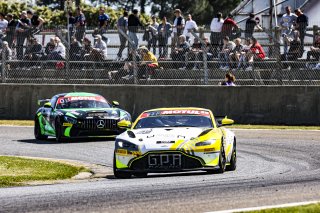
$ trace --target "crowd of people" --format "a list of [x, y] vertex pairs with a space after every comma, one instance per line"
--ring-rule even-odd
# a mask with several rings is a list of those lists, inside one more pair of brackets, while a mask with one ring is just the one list
[[[200, 69], [205, 55], [209, 62], [214, 58], [218, 58], [221, 70], [251, 70], [253, 61], [263, 61], [266, 57], [265, 51], [254, 36], [255, 30], [262, 31], [263, 29], [260, 25], [260, 19], [253, 14], [250, 14], [245, 26], [243, 39], [241, 29], [230, 14], [224, 19], [222, 13], [217, 13], [210, 23], [211, 38], [194, 36], [193, 32], [197, 32], [198, 28], [196, 21], [192, 19], [192, 14], [187, 14], [185, 20], [180, 9], [173, 10], [175, 16], [173, 22], [169, 22], [166, 17], [151, 17], [151, 21], [146, 27], [140, 22], [138, 9], [134, 9], [131, 14], [125, 10], [117, 22], [120, 44], [116, 60], [124, 60], [123, 52], [128, 43], [127, 60], [133, 57], [129, 54], [138, 49], [141, 43], [137, 34], [140, 30], [144, 30], [143, 40], [147, 41], [146, 48], [155, 56], [158, 50], [158, 60], [186, 61], [180, 69], [186, 69], [190, 61], [194, 61], [192, 69]], [[16, 59], [33, 61], [42, 60], [66, 60], [66, 46], [64, 41], [70, 41], [70, 61], [103, 61], [108, 59], [107, 46], [109, 40], [106, 35], [110, 22], [110, 18], [106, 13], [104, 8], [100, 8], [97, 23], [98, 28], [93, 31], [94, 43], [86, 36], [86, 17], [80, 8], [76, 8], [76, 14], [68, 13], [68, 37], [65, 39], [54, 35], [44, 48], [34, 35], [41, 31], [45, 23], [43, 19], [32, 11], [22, 11], [19, 19], [15, 20], [12, 14], [0, 14], [0, 46], [8, 59], [12, 58], [14, 51]], [[286, 12], [280, 20], [281, 32], [284, 48], [281, 60], [286, 61], [296, 60], [304, 54], [304, 41], [308, 24], [308, 17], [298, 8], [292, 14], [291, 7], [287, 5]], [[320, 53], [320, 35], [317, 34], [314, 44], [307, 53], [307, 60], [314, 59], [319, 61]], [[168, 44], [171, 38], [171, 45]], [[159, 24], [156, 20], [161, 20]]]

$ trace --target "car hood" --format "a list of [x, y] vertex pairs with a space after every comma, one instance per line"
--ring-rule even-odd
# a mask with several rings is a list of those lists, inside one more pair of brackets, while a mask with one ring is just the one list
[[62, 115], [65, 115], [70, 117], [84, 119], [88, 118], [92, 118], [96, 117], [102, 119], [106, 119], [110, 118], [114, 119], [118, 119], [121, 117], [121, 113], [119, 109], [115, 108], [101, 108], [97, 109], [89, 108], [82, 108], [80, 109], [61, 109], [57, 110], [58, 113]]
[[197, 138], [201, 132], [209, 128], [184, 127], [177, 127], [173, 128], [163, 128], [145, 129], [129, 130], [135, 134], [135, 138], [130, 137], [129, 134], [125, 132], [118, 136], [117, 139], [121, 140], [121, 139], [132, 142], [143, 147], [147, 150], [164, 150], [169, 149], [176, 143], [181, 143], [189, 141], [193, 138]]

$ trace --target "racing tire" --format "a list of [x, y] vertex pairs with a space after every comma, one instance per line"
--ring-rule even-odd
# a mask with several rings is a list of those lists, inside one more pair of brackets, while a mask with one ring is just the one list
[[41, 133], [41, 130], [39, 120], [38, 118], [35, 118], [34, 123], [35, 121], [34, 132], [35, 139], [40, 140], [45, 140], [49, 137], [48, 136]]
[[236, 139], [234, 139], [233, 148], [231, 159], [230, 162], [230, 166], [229, 164], [226, 168], [227, 171], [232, 171], [236, 170], [237, 162], [236, 147]]
[[127, 179], [131, 178], [131, 175], [133, 175], [129, 172], [117, 171], [116, 164], [116, 157], [114, 153], [113, 162], [113, 169], [114, 177], [117, 178], [123, 179]]
[[146, 178], [148, 175], [148, 173], [144, 172], [140, 173], [134, 173], [134, 176], [140, 178]]
[[226, 169], [226, 160], [224, 148], [223, 141], [223, 139], [220, 140], [222, 141], [221, 145], [219, 157], [219, 170], [218, 168], [217, 173], [224, 173]]
[[56, 119], [55, 124], [56, 141], [57, 142], [62, 143], [60, 142], [65, 142], [65, 138], [63, 138], [63, 136], [61, 124], [59, 119]]

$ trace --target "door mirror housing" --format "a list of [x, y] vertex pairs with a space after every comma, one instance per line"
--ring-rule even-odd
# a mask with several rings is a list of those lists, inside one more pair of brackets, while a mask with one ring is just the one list
[[112, 101], [112, 106], [114, 107], [118, 107], [120, 105], [119, 102], [116, 101]]
[[43, 106], [45, 108], [52, 108], [52, 106], [50, 102], [46, 102]]
[[119, 128], [131, 128], [132, 124], [130, 121], [124, 120], [122, 120], [118, 122], [117, 125]]
[[224, 118], [223, 118], [221, 122], [221, 126], [225, 126], [234, 124], [234, 120], [230, 119], [226, 117]]

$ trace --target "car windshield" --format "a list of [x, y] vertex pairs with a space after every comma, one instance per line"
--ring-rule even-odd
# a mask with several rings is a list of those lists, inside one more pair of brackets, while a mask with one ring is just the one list
[[56, 106], [56, 109], [68, 109], [87, 108], [109, 108], [111, 107], [107, 101], [101, 96], [69, 96], [67, 97], [62, 97], [58, 98]]
[[158, 116], [141, 118], [137, 123], [134, 128], [134, 129], [147, 128], [153, 128], [172, 127], [195, 127], [208, 128], [212, 128], [212, 123], [210, 117], [203, 116], [189, 115], [166, 115], [162, 116]]

